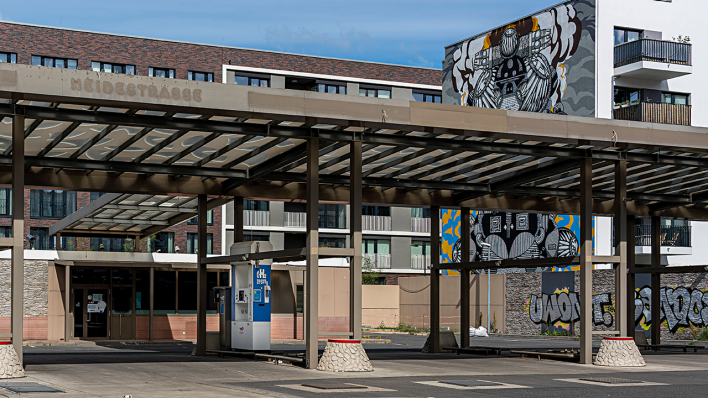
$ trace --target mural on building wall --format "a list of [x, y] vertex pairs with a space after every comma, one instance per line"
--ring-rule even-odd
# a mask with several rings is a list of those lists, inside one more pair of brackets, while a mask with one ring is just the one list
[[[530, 318], [533, 323], [551, 325], [561, 328], [570, 333], [572, 329], [572, 323], [580, 320], [581, 307], [577, 291], [572, 293], [569, 288], [557, 289], [554, 294], [542, 294], [541, 297], [532, 294], [528, 300], [524, 305], [527, 309]], [[608, 293], [593, 294], [592, 300], [593, 316], [593, 323], [597, 326], [603, 325], [607, 327], [612, 327], [614, 320], [614, 303], [612, 299], [612, 295]]]
[[[691, 287], [661, 287], [660, 292], [660, 323], [672, 333], [676, 333], [682, 329], [692, 327], [708, 327], [708, 289], [703, 289]], [[652, 324], [651, 309], [651, 300], [652, 290], [650, 286], [635, 289], [635, 325], [645, 330], [649, 330]]]
[[[595, 23], [594, 0], [568, 2], [447, 48], [443, 80], [444, 102], [469, 106], [522, 111], [589, 116], [594, 115], [594, 82], [579, 80], [594, 72], [594, 27]], [[589, 97], [580, 103], [579, 98], [563, 100], [567, 95]], [[572, 90], [568, 90], [570, 84], [575, 85]]]

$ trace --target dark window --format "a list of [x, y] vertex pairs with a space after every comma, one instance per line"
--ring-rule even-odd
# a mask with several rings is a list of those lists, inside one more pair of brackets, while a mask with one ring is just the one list
[[76, 192], [72, 191], [42, 190], [33, 190], [30, 191], [30, 212], [31, 218], [63, 218], [75, 212], [77, 208], [76, 196]]
[[391, 90], [387, 88], [388, 89], [372, 88], [360, 88], [359, 93], [360, 96], [371, 97], [384, 98], [391, 99]]
[[0, 188], [0, 217], [9, 217], [12, 213], [11, 208], [12, 210], [11, 192], [12, 192], [11, 188]]
[[320, 237], [319, 240], [318, 246], [320, 247], [339, 248], [345, 248], [346, 246], [346, 242], [345, 238], [336, 238], [324, 237]]
[[54, 248], [50, 245], [50, 241], [49, 237], [48, 228], [40, 227], [30, 227], [30, 235], [27, 239], [30, 245], [30, 249], [39, 250], [51, 250]]
[[12, 228], [9, 226], [0, 226], [0, 238], [4, 238], [11, 237], [12, 235]]
[[430, 208], [412, 208], [411, 211], [411, 217], [414, 218], [431, 218], [431, 213]]
[[91, 192], [90, 195], [90, 202], [92, 202], [94, 201], [105, 194], [107, 193], [105, 192]]
[[[198, 233], [187, 233], [187, 254], [193, 254], [197, 253], [198, 247]], [[213, 254], [213, 234], [209, 233], [207, 235], [207, 254]]]
[[93, 251], [120, 252], [129, 252], [132, 247], [133, 243], [133, 239], [117, 238], [90, 238], [90, 250]]
[[155, 295], [153, 305], [154, 314], [175, 314], [176, 308], [176, 271], [154, 271], [154, 276], [155, 282], [154, 291], [160, 293]]
[[235, 84], [240, 85], [256, 86], [265, 87], [269, 87], [270, 85], [269, 83], [270, 79], [265, 77], [255, 77], [251, 76], [235, 75]]
[[413, 100], [415, 101], [422, 102], [437, 103], [441, 103], [441, 95], [437, 94], [433, 94], [420, 92], [413, 92]]
[[678, 105], [682, 105], [684, 106], [689, 105], [688, 100], [688, 95], [684, 94], [668, 93], [662, 93], [662, 102], [667, 104]]
[[311, 90], [323, 93], [346, 94], [346, 85], [326, 84], [321, 83], [316, 85]]
[[112, 271], [112, 281], [114, 285], [132, 285], [133, 281], [133, 270], [124, 268], [114, 268]]
[[218, 286], [218, 272], [207, 272], [207, 287], [206, 292], [207, 310], [207, 314], [217, 314], [217, 305], [215, 301], [210, 298], [214, 288]]
[[378, 206], [362, 206], [362, 215], [377, 216], [389, 216], [391, 215], [390, 211], [390, 207]]
[[78, 69], [78, 61], [75, 59], [62, 58], [39, 56], [33, 56], [31, 57], [32, 65], [39, 66], [54, 67], [59, 68]]
[[149, 67], [148, 73], [150, 77], [170, 78], [174, 78], [175, 76], [175, 69], [161, 68]]
[[630, 88], [616, 87], [614, 93], [614, 100], [615, 106], [626, 105], [634, 105], [639, 103], [641, 99], [641, 91], [637, 89]]
[[182, 314], [196, 314], [197, 306], [197, 272], [183, 271], [179, 271], [177, 276], [178, 284], [178, 288], [177, 293], [178, 297], [177, 306], [177, 313]]
[[135, 65], [129, 65], [112, 63], [92, 61], [92, 70], [98, 72], [116, 73], [121, 74], [135, 75], [136, 68]]
[[108, 269], [104, 268], [99, 268], [77, 269], [72, 267], [71, 271], [72, 279], [72, 284], [110, 284], [109, 278]]
[[[209, 210], [207, 213], [207, 225], [213, 225], [213, 210]], [[194, 217], [187, 221], [188, 226], [189, 225], [198, 225], [198, 217]]]
[[[77, 244], [76, 237], [61, 237], [60, 241], [60, 245], [63, 250], [68, 251], [76, 251], [77, 249]], [[53, 241], [56, 242], [56, 236]]]
[[319, 228], [338, 228], [342, 229], [346, 228], [346, 205], [328, 204], [319, 204]]
[[0, 63], [17, 63], [17, 53], [0, 52]]
[[639, 40], [641, 35], [641, 32], [637, 30], [626, 29], [620, 28], [614, 28], [614, 45], [618, 45], [629, 42]]
[[188, 71], [188, 80], [207, 82], [213, 82], [213, 73], [204, 72]]
[[135, 274], [136, 284], [135, 302], [136, 306], [136, 314], [149, 314], [150, 290], [150, 270], [136, 270]]
[[304, 311], [304, 286], [300, 284], [296, 286], [296, 313], [303, 313]]
[[148, 252], [167, 253], [174, 253], [174, 232], [160, 232], [154, 235], [153, 235], [148, 238]]
[[244, 241], [269, 241], [269, 235], [245, 235], [244, 237]]
[[244, 210], [270, 211], [269, 210], [269, 202], [267, 201], [248, 200], [244, 200]]
[[219, 274], [219, 286], [230, 286], [230, 273], [227, 271], [221, 271]]

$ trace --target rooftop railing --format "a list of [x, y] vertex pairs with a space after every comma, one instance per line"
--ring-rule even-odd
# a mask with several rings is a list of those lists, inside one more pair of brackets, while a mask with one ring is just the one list
[[642, 61], [647, 61], [686, 65], [692, 65], [692, 49], [691, 44], [651, 39], [642, 39], [621, 44], [614, 47], [614, 66], [615, 68]]

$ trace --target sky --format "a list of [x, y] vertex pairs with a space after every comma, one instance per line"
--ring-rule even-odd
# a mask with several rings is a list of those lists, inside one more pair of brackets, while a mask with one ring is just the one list
[[7, 21], [138, 36], [322, 56], [435, 68], [441, 68], [445, 46], [555, 4], [561, 0], [474, 0], [458, 1], [436, 0], [358, 0], [350, 1], [328, 0], [260, 0], [256, 1], [194, 0], [133, 1], [26, 0], [0, 2], [0, 19]]

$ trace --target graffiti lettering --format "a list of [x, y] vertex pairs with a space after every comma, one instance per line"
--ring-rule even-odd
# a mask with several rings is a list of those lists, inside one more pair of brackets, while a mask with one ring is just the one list
[[[531, 321], [537, 324], [544, 323], [550, 325], [559, 321], [565, 323], [575, 322], [580, 320], [581, 309], [578, 294], [574, 292], [560, 292], [553, 294], [543, 294], [540, 298], [532, 294], [529, 303], [529, 314]], [[608, 309], [612, 304], [611, 295], [607, 293], [594, 295], [592, 299], [593, 315], [593, 323], [598, 326], [603, 325], [609, 327], [613, 325], [613, 315]]]
[[[660, 323], [666, 322], [669, 331], [674, 334], [681, 328], [687, 328], [692, 326], [701, 327], [708, 326], [708, 293], [692, 287], [662, 287], [660, 291]], [[643, 329], [648, 330], [652, 323], [651, 312], [651, 296], [652, 292], [649, 285], [635, 290], [635, 326], [642, 326]]]

